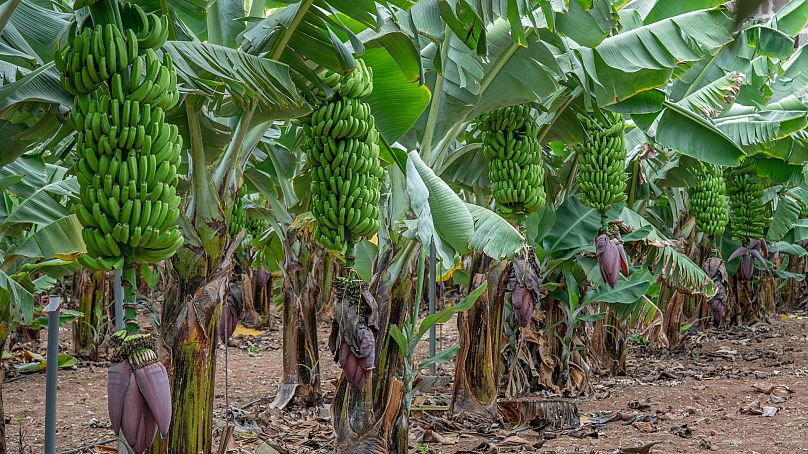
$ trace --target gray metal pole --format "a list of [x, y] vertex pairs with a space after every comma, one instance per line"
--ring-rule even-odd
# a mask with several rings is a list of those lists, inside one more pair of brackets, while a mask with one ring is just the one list
[[59, 339], [59, 315], [61, 300], [60, 296], [52, 294], [49, 298], [49, 302], [43, 311], [48, 313], [48, 328], [46, 378], [45, 426], [45, 454], [55, 454], [56, 450], [55, 442], [56, 426], [58, 353]]
[[114, 272], [114, 316], [115, 330], [118, 331], [125, 328], [124, 313], [123, 305], [124, 295], [122, 284], [122, 270], [117, 268]]
[[[434, 240], [430, 245], [429, 258], [429, 295], [429, 314], [434, 314], [436, 309], [436, 283], [437, 279], [436, 272], [436, 248]], [[436, 328], [434, 325], [430, 327], [429, 334], [429, 359], [434, 358], [436, 354]], [[436, 376], [436, 364], [432, 363], [429, 368], [429, 372], [431, 376]]]

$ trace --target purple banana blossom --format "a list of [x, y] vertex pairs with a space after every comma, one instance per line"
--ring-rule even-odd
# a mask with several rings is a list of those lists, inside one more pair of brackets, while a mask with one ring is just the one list
[[218, 322], [217, 329], [218, 337], [223, 344], [226, 344], [234, 332], [237, 325], [240, 319], [243, 308], [242, 290], [232, 282], [228, 296], [223, 304], [222, 314]]
[[[117, 361], [113, 362], [108, 371], [108, 409], [112, 427], [116, 434], [123, 432], [123, 436], [136, 454], [144, 453], [151, 445], [158, 429], [163, 436], [168, 433], [172, 413], [169, 381], [165, 367], [158, 361], [155, 352], [148, 348], [140, 348], [144, 343], [143, 335], [116, 334], [119, 345], [116, 352]], [[130, 346], [127, 337], [134, 338]]]
[[353, 348], [345, 341], [342, 342], [337, 355], [338, 363], [343, 370], [347, 379], [355, 389], [361, 389], [367, 381], [374, 366], [375, 358], [375, 337], [372, 330], [362, 327], [362, 336], [358, 354], [354, 352]]
[[619, 277], [621, 269], [626, 276], [629, 272], [628, 267], [628, 261], [622, 244], [616, 239], [610, 239], [605, 233], [601, 233], [595, 240], [596, 251], [598, 263], [602, 278], [610, 287], [614, 288]]
[[764, 268], [768, 270], [767, 264], [763, 254], [761, 254], [761, 250], [768, 255], [768, 250], [765, 241], [761, 240], [751, 240], [748, 247], [741, 246], [732, 253], [727, 260], [727, 263], [739, 257], [741, 261], [739, 268], [739, 277], [743, 280], [748, 280], [752, 279], [754, 272], [754, 263], [756, 260], [760, 262]]
[[535, 300], [531, 291], [525, 285], [518, 284], [513, 290], [511, 296], [511, 301], [517, 322], [521, 327], [525, 327], [531, 319], [535, 309]]

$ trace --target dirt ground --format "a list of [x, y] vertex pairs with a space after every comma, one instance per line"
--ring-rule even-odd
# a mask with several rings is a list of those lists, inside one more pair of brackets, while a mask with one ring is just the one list
[[[679, 349], [655, 353], [637, 345], [629, 351], [628, 376], [593, 378], [594, 392], [587, 398], [576, 401], [584, 424], [580, 430], [542, 433], [529, 427], [508, 428], [496, 422], [476, 423], [450, 418], [444, 411], [416, 412], [411, 437], [411, 452], [457, 453], [462, 452], [487, 453], [501, 452], [582, 453], [632, 452], [671, 453], [709, 452], [730, 453], [789, 453], [808, 452], [808, 336], [808, 318], [803, 314], [783, 314], [767, 325], [690, 334]], [[322, 408], [279, 412], [267, 409], [277, 390], [281, 365], [280, 332], [266, 331], [254, 336], [242, 335], [228, 351], [228, 397], [236, 428], [230, 452], [244, 453], [301, 452], [330, 452], [333, 440], [328, 401]], [[59, 372], [58, 453], [114, 453], [106, 407], [106, 364], [79, 361], [78, 367]], [[18, 375], [11, 371], [3, 388], [9, 453], [42, 453], [45, 374]], [[225, 379], [224, 348], [219, 350], [214, 424], [218, 441], [225, 419]], [[321, 371], [327, 401], [333, 395], [338, 371], [326, 349], [326, 326], [321, 327]], [[448, 405], [448, 388], [417, 397], [415, 405]], [[453, 320], [442, 329], [441, 343], [446, 347], [457, 341]], [[451, 363], [441, 367], [438, 373], [451, 377]]]

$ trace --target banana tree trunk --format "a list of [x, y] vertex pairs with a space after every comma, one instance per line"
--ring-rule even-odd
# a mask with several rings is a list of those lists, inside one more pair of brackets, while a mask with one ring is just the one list
[[[4, 453], [8, 452], [6, 448], [6, 441], [5, 418], [3, 398], [3, 387], [5, 375], [4, 369], [0, 368], [0, 453]], [[9, 325], [7, 317], [9, 316], [8, 311], [5, 311], [5, 320], [0, 322], [0, 356], [2, 355], [9, 331], [8, 327]]]
[[262, 267], [257, 270], [253, 273], [253, 303], [257, 313], [263, 325], [269, 325], [271, 321], [271, 313], [272, 291], [273, 283], [271, 274]]
[[74, 349], [77, 356], [87, 356], [94, 360], [98, 360], [97, 339], [103, 331], [102, 323], [106, 291], [106, 275], [103, 271], [93, 272], [83, 270], [76, 274], [73, 288], [78, 290], [79, 309], [83, 316], [74, 323], [73, 338]]
[[294, 401], [305, 406], [317, 406], [322, 398], [320, 379], [316, 311], [317, 301], [321, 291], [320, 284], [325, 273], [324, 258], [325, 254], [322, 249], [313, 247], [305, 242], [300, 242], [301, 253], [296, 255], [290, 247], [285, 247], [285, 258], [283, 266], [283, 310], [282, 314], [283, 330], [283, 377], [275, 401], [271, 404], [271, 408], [282, 409]]
[[210, 281], [197, 277], [190, 280], [169, 283], [165, 288], [177, 290], [167, 292], [162, 319], [164, 352], [168, 352], [163, 359], [166, 364], [171, 381], [172, 419], [168, 436], [153, 445], [151, 453], [187, 454], [192, 453], [212, 453], [212, 425], [216, 360], [217, 324], [229, 286], [231, 271], [220, 272]]
[[[805, 280], [799, 281], [792, 279], [786, 287], [787, 295], [787, 306], [790, 308], [805, 308], [808, 304], [808, 284]], [[808, 257], [791, 257], [789, 265], [788, 271], [795, 274], [808, 276]], [[808, 248], [808, 243], [804, 245]]]
[[486, 278], [488, 282], [488, 289], [468, 312], [458, 314], [458, 329], [460, 336], [460, 348], [456, 357], [454, 384], [450, 408], [451, 412], [487, 417], [499, 413], [496, 405], [500, 370], [500, 356], [505, 296], [505, 285], [508, 279], [507, 262], [496, 263], [485, 273], [489, 263], [486, 258], [478, 257], [472, 267], [472, 289], [477, 286]]
[[332, 408], [336, 453], [365, 454], [380, 454], [389, 453], [406, 454], [408, 450], [408, 433], [406, 422], [401, 413], [404, 386], [396, 376], [402, 365], [402, 353], [389, 335], [389, 328], [393, 325], [402, 326], [405, 316], [413, 299], [413, 284], [411, 276], [404, 275], [392, 284], [392, 289], [388, 289], [379, 276], [387, 273], [385, 267], [379, 267], [382, 271], [378, 273], [371, 290], [378, 305], [379, 332], [377, 338], [375, 368], [370, 379], [361, 390], [355, 389], [343, 374], [339, 380]]

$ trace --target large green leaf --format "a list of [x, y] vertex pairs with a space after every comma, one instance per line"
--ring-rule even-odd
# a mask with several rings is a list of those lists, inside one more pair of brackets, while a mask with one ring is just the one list
[[393, 31], [380, 34], [374, 34], [372, 38], [365, 41], [366, 50], [363, 56], [364, 61], [373, 71], [374, 90], [366, 100], [370, 105], [379, 131], [388, 144], [396, 141], [413, 126], [429, 103], [430, 93], [427, 87], [421, 84], [420, 56], [410, 40], [401, 32]]
[[474, 233], [468, 242], [472, 250], [481, 251], [495, 260], [501, 260], [505, 258], [511, 258], [525, 246], [525, 240], [519, 232], [509, 223], [493, 211], [477, 205], [467, 203], [466, 205], [474, 220]]
[[676, 104], [666, 103], [666, 108], [657, 120], [656, 133], [655, 137], [657, 143], [679, 151], [684, 154], [706, 162], [730, 166], [736, 165], [744, 154], [731, 138], [697, 114]]
[[733, 115], [731, 110], [728, 116], [716, 120], [716, 126], [735, 142], [752, 150], [758, 150], [762, 144], [768, 144], [787, 137], [796, 132], [803, 130], [808, 124], [808, 110], [800, 111], [765, 111], [752, 114], [740, 115]]
[[34, 115], [22, 122], [16, 122], [4, 120], [0, 120], [0, 134], [7, 139], [0, 144], [0, 167], [10, 164], [24, 154], [30, 151], [48, 149], [48, 148], [57, 149], [61, 140], [73, 132], [69, 127], [63, 126], [56, 112], [58, 108], [55, 104], [46, 109], [41, 111], [42, 106], [37, 103], [32, 103], [31, 108], [38, 111], [38, 115]]
[[715, 51], [732, 39], [731, 33], [732, 19], [721, 10], [700, 10], [662, 20], [609, 37], [594, 49], [584, 48], [577, 49], [587, 75], [594, 85], [599, 105], [606, 106], [620, 101], [643, 91], [664, 85], [668, 82], [675, 68], [682, 63], [698, 61]]
[[[245, 51], [254, 55], [263, 54], [276, 57], [280, 60], [288, 63], [301, 56], [319, 66], [341, 72], [352, 68], [355, 64], [347, 46], [339, 40], [332, 39], [334, 35], [332, 29], [339, 29], [348, 34], [354, 34], [351, 30], [335, 21], [328, 11], [339, 11], [339, 8], [331, 9], [325, 1], [303, 0], [272, 11], [268, 16], [245, 33]], [[368, 22], [368, 11], [374, 17], [376, 13], [375, 5], [371, 0], [341, 1], [337, 2], [348, 16], [361, 23]], [[325, 8], [320, 8], [317, 4], [322, 3]], [[306, 71], [301, 66], [299, 71]]]
[[782, 240], [791, 243], [796, 243], [804, 240], [808, 240], [808, 219], [799, 219], [794, 225], [794, 227]]
[[806, 87], [808, 87], [808, 51], [806, 51], [806, 46], [800, 46], [787, 61], [782, 64], [783, 74], [774, 81], [771, 85], [773, 93], [771, 101], [777, 101], [801, 92]]
[[799, 217], [800, 209], [799, 202], [787, 194], [782, 194], [779, 198], [766, 235], [766, 240], [770, 242], [776, 242], [782, 240], [794, 226]]
[[436, 233], [445, 242], [461, 255], [469, 252], [469, 242], [474, 232], [474, 220], [465, 204], [456, 193], [427, 166], [415, 151], [410, 151], [408, 158], [408, 179], [409, 177], [409, 169], [415, 170], [418, 174], [429, 192], [428, 202]]
[[610, 287], [606, 283], [602, 283], [595, 289], [587, 293], [584, 300], [587, 303], [601, 302], [613, 304], [632, 304], [641, 298], [656, 279], [653, 275], [643, 268], [642, 270], [633, 273], [627, 278], [622, 278], [618, 280], [614, 288]]
[[6, 306], [10, 306], [12, 310], [11, 313], [14, 320], [21, 320], [25, 323], [29, 322], [33, 319], [34, 297], [29, 291], [13, 278], [9, 276], [0, 268], [0, 310], [4, 310]]
[[180, 78], [192, 87], [215, 95], [220, 85], [227, 87], [229, 93], [243, 106], [249, 106], [253, 99], [259, 102], [258, 107], [264, 114], [276, 119], [295, 118], [308, 112], [310, 108], [299, 94], [291, 78], [289, 67], [285, 64], [248, 54], [244, 52], [209, 43], [172, 41], [165, 44], [163, 49], [173, 57]]
[[665, 19], [674, 17], [686, 13], [698, 10], [714, 8], [727, 2], [724, 0], [657, 0], [653, 2], [641, 2], [644, 3], [653, 3], [653, 5], [644, 17], [642, 22], [649, 24]]
[[33, 259], [48, 259], [59, 256], [67, 256], [87, 252], [81, 234], [83, 228], [75, 215], [69, 215], [38, 229], [20, 244], [7, 252], [7, 256], [18, 256]]
[[72, 106], [73, 98], [61, 86], [58, 73], [51, 62], [42, 66], [11, 83], [0, 88], [0, 113], [20, 103], [33, 102], [45, 102]]
[[556, 16], [556, 26], [558, 30], [578, 43], [587, 47], [595, 47], [602, 41], [615, 26], [617, 21], [617, 16], [614, 10], [613, 1], [603, 1], [587, 2], [591, 7], [584, 9], [583, 2], [575, 1], [569, 1], [567, 10]]
[[46, 9], [29, 0], [24, 0], [19, 4], [3, 32], [4, 39], [15, 48], [32, 50], [39, 59], [39, 65], [50, 62], [58, 41], [67, 28], [71, 15], [54, 11], [50, 8]]
[[378, 252], [378, 247], [374, 244], [367, 240], [364, 239], [354, 246], [353, 256], [355, 257], [354, 268], [359, 276], [364, 280], [368, 282], [372, 281], [372, 274], [373, 263]]
[[239, 34], [245, 30], [245, 25], [243, 19], [246, 14], [244, 8], [244, 0], [213, 0], [208, 2], [207, 11], [207, 23], [208, 41], [212, 43], [222, 45], [228, 47], [236, 47]]
[[770, 20], [771, 25], [791, 37], [795, 37], [803, 31], [808, 23], [808, 0], [791, 0], [780, 8]]
[[58, 181], [49, 184], [39, 189], [29, 197], [25, 198], [18, 206], [16, 206], [6, 218], [2, 220], [2, 226], [8, 226], [12, 224], [26, 224], [31, 223], [41, 226], [45, 226], [70, 214], [68, 210], [52, 196], [67, 196], [77, 193], [79, 188], [78, 183], [74, 176], [65, 180]]
[[548, 253], [556, 255], [561, 252], [581, 248], [592, 244], [600, 227], [600, 219], [597, 211], [582, 204], [578, 197], [570, 197], [556, 210], [555, 223], [550, 231], [544, 238], [544, 248]]

